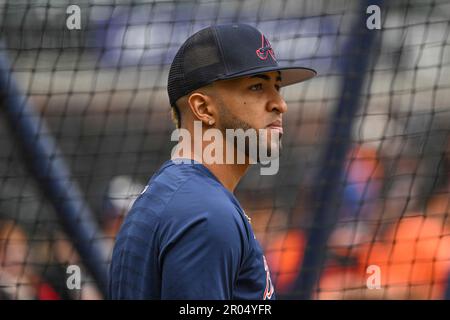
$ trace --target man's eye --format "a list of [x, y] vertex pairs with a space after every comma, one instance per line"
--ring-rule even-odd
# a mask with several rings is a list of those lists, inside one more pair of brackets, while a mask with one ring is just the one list
[[260, 83], [260, 84], [253, 85], [249, 88], [253, 91], [257, 91], [262, 89], [262, 84]]

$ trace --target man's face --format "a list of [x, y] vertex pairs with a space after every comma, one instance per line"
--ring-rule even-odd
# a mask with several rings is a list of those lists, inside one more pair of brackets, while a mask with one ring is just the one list
[[[267, 132], [264, 138], [267, 142], [268, 155], [275, 148], [281, 149], [281, 137], [283, 133], [282, 122], [282, 114], [287, 111], [287, 107], [286, 103], [280, 94], [280, 89], [281, 77], [280, 72], [274, 71], [236, 79], [219, 81], [213, 84], [216, 90], [215, 101], [217, 103], [219, 116], [217, 120], [217, 125], [220, 130], [225, 131], [225, 129], [255, 129], [258, 134], [258, 145], [261, 146], [262, 142], [259, 138], [259, 129], [266, 129]], [[279, 139], [271, 139], [271, 135], [273, 137], [278, 136]]]

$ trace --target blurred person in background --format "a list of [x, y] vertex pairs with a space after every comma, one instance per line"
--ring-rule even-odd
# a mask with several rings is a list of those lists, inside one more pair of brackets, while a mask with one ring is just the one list
[[[79, 300], [100, 300], [103, 298], [94, 281], [90, 275], [86, 273], [86, 269], [83, 264], [81, 259], [70, 238], [61, 231], [56, 231], [50, 243], [51, 249], [50, 255], [53, 262], [61, 267], [65, 277], [67, 278], [68, 274], [66, 272], [68, 265], [74, 265], [79, 267], [81, 271], [81, 288], [77, 289], [67, 290], [70, 299]], [[66, 289], [66, 279], [64, 279], [63, 285]]]
[[0, 220], [0, 298], [2, 299], [51, 300], [58, 300], [60, 297], [50, 284], [46, 282], [43, 278], [36, 273], [29, 260], [29, 253], [28, 238], [23, 229], [12, 220]]
[[[82, 261], [70, 238], [61, 231], [54, 231], [46, 245], [48, 247], [42, 250], [43, 263], [53, 266], [51, 273], [56, 282], [60, 283], [61, 293], [65, 299], [98, 300], [103, 298], [91, 276], [86, 274]], [[112, 178], [105, 193], [104, 200], [104, 206], [100, 218], [100, 226], [105, 237], [98, 240], [104, 242], [105, 247], [108, 251], [108, 258], [111, 255], [115, 237], [124, 219], [129, 208], [145, 186], [134, 181], [130, 176], [120, 175]], [[67, 289], [66, 282], [67, 275], [66, 268], [70, 265], [75, 265], [80, 266], [82, 273], [82, 280], [81, 289], [75, 289], [71, 290]]]
[[101, 217], [100, 218], [100, 225], [105, 236], [104, 243], [107, 250], [109, 259], [110, 259], [116, 235], [118, 232], [129, 210], [136, 199], [144, 189], [144, 185], [133, 180], [132, 176], [124, 175], [120, 175], [112, 178], [109, 184], [104, 197], [104, 203]]

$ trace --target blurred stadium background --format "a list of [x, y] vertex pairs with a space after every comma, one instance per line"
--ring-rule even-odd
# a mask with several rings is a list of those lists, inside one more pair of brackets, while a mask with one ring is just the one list
[[[252, 225], [267, 257], [278, 298], [349, 299], [445, 299], [450, 265], [449, 178], [450, 152], [450, 3], [446, 1], [407, 0], [385, 1], [381, 6], [382, 29], [373, 31], [366, 67], [359, 69], [360, 92], [351, 92], [356, 96], [351, 117], [337, 117], [347, 94], [343, 94], [349, 63], [360, 61], [360, 51], [351, 51], [352, 37], [360, 31], [367, 33], [357, 38], [363, 48], [369, 32], [354, 27], [358, 18], [368, 18], [361, 1], [287, 0], [198, 0], [194, 1], [136, 0], [59, 0], [1, 1], [0, 8], [0, 72], [2, 79], [0, 93], [0, 299], [103, 299], [105, 294], [101, 271], [106, 270], [115, 235], [129, 206], [158, 167], [170, 157], [172, 125], [166, 89], [168, 67], [177, 49], [189, 35], [208, 25], [227, 22], [244, 22], [258, 27], [270, 39], [280, 61], [287, 63], [302, 63], [317, 70], [319, 74], [314, 80], [282, 89], [288, 104], [280, 169], [277, 176], [261, 176], [255, 166], [242, 181], [235, 193], [252, 220]], [[45, 166], [55, 162], [64, 163], [68, 170], [62, 178], [80, 191], [72, 193], [74, 199], [62, 199], [46, 189]], [[68, 30], [66, 7], [76, 4], [81, 8], [81, 30]], [[82, 271], [81, 289], [67, 289], [67, 265], [79, 265]], [[71, 221], [57, 201], [80, 202], [84, 214]], [[28, 148], [53, 140], [58, 147], [42, 160]], [[381, 289], [368, 289], [369, 265], [377, 265], [381, 273]], [[349, 128], [351, 134], [345, 142], [330, 139], [330, 128], [339, 124]], [[316, 215], [324, 205], [316, 202], [318, 189], [331, 197], [321, 226]], [[19, 123], [21, 115], [37, 125], [35, 135], [24, 135]], [[345, 153], [341, 166], [323, 158], [334, 147]], [[30, 110], [14, 118], [9, 108], [14, 95], [19, 96], [19, 110]], [[337, 182], [327, 186], [326, 169], [339, 170]], [[84, 239], [75, 231], [87, 225], [91, 228]], [[36, 162], [45, 163], [36, 174]], [[98, 245], [94, 251], [82, 244]], [[314, 279], [308, 287], [303, 279]]]

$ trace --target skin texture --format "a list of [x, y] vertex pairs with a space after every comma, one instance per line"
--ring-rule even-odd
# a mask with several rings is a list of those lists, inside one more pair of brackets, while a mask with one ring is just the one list
[[[202, 132], [209, 128], [217, 128], [224, 134], [226, 129], [269, 129], [266, 138], [269, 142], [268, 149], [282, 147], [270, 141], [270, 130], [274, 130], [276, 134], [282, 135], [282, 114], [287, 111], [286, 103], [280, 94], [281, 73], [276, 71], [251, 76], [228, 80], [217, 81], [210, 85], [199, 89], [181, 98], [177, 102], [181, 116], [181, 128], [185, 128], [190, 132], [193, 140], [194, 124], [195, 120], [202, 122]], [[248, 158], [245, 164], [204, 164], [218, 179], [232, 193], [249, 166]], [[201, 162], [201, 155], [196, 154], [192, 153], [184, 156]], [[207, 145], [211, 142], [203, 142], [202, 152]], [[235, 149], [235, 154], [240, 151]]]

